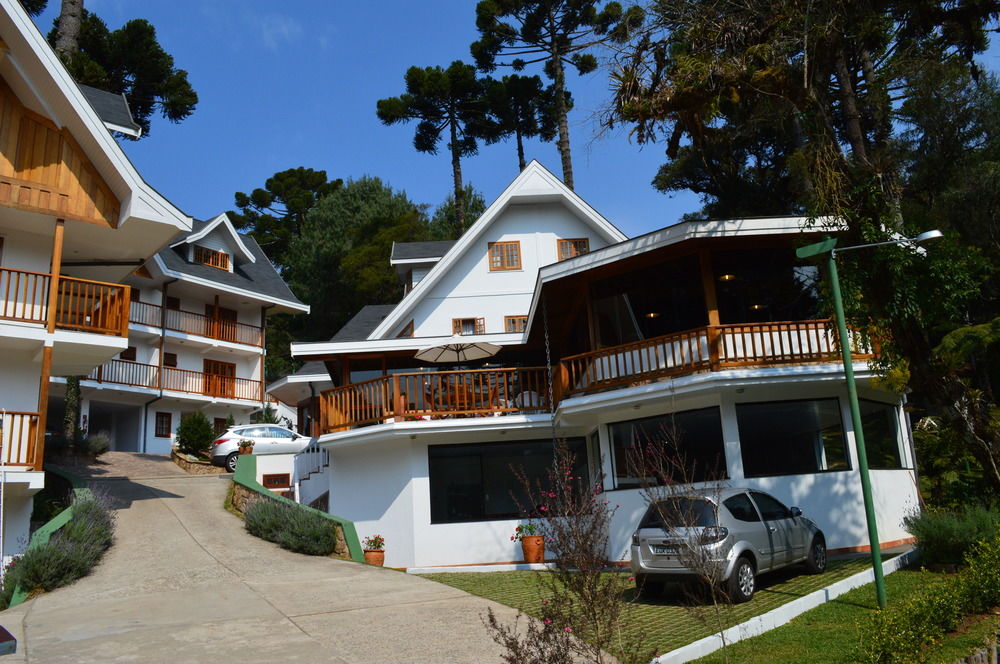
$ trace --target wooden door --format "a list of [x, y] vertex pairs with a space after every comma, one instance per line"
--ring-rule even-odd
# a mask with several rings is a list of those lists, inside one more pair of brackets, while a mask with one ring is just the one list
[[213, 304], [205, 304], [206, 317], [209, 319], [209, 332], [207, 336], [226, 341], [237, 342], [237, 311], [221, 307], [216, 308]]
[[235, 374], [236, 364], [207, 359], [203, 359], [204, 383], [204, 392], [209, 395], [227, 398], [236, 398]]

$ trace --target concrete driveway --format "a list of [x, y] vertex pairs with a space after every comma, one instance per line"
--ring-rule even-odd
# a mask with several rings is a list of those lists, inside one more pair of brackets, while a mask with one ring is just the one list
[[339, 663], [384, 662], [429, 663], [499, 662], [499, 651], [479, 619], [490, 606], [502, 617], [513, 620], [513, 610], [452, 588], [403, 573], [336, 560], [291, 553], [244, 533], [242, 520], [222, 509], [229, 476], [190, 476], [156, 463], [156, 477], [142, 478], [143, 463], [125, 473], [108, 470], [93, 485], [115, 499], [118, 519], [116, 542], [94, 573], [70, 586], [39, 597], [0, 614], [0, 623], [18, 638], [18, 653], [2, 660], [54, 663], [65, 662], [324, 662]]

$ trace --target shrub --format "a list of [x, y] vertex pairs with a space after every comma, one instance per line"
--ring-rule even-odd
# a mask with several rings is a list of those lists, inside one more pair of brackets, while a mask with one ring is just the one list
[[184, 453], [194, 455], [199, 455], [207, 453], [215, 436], [214, 428], [205, 415], [199, 411], [183, 416], [176, 433], [176, 437], [179, 450]]
[[920, 513], [913, 513], [905, 517], [903, 523], [904, 527], [917, 538], [919, 551], [925, 564], [960, 564], [975, 543], [992, 537], [1000, 527], [1000, 507], [969, 506], [960, 510], [954, 511], [930, 509]]
[[70, 521], [52, 536], [46, 544], [33, 547], [9, 566], [0, 588], [0, 607], [8, 607], [16, 586], [28, 592], [48, 591], [66, 585], [88, 574], [99, 561], [104, 551], [113, 543], [114, 517], [104, 498], [88, 493], [76, 496], [73, 502], [73, 515]]
[[109, 433], [104, 431], [88, 436], [85, 442], [86, 446], [86, 451], [92, 456], [97, 457], [109, 451], [110, 447], [110, 437]]
[[955, 629], [965, 615], [984, 613], [1000, 603], [1000, 533], [974, 545], [965, 559], [967, 566], [955, 579], [945, 584], [934, 586], [932, 590], [903, 603], [878, 612], [862, 623], [859, 630], [863, 637], [852, 661], [874, 664], [902, 664], [921, 660], [921, 654], [925, 645], [934, 643], [947, 633]]
[[336, 525], [322, 517], [297, 506], [268, 499], [262, 499], [255, 502], [247, 509], [245, 525], [248, 532], [263, 539], [276, 543], [284, 549], [309, 555], [330, 555], [336, 546]]

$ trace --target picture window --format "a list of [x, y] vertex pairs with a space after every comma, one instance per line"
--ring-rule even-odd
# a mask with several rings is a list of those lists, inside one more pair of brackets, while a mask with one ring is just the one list
[[489, 266], [490, 271], [496, 271], [517, 270], [522, 268], [521, 264], [520, 243], [517, 241], [506, 241], [489, 243]]
[[172, 424], [172, 417], [171, 413], [157, 412], [155, 416], [155, 437], [168, 438], [171, 436]]

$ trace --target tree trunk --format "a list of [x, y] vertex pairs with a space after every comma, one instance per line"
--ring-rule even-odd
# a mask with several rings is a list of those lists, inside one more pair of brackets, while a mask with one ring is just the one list
[[515, 133], [518, 157], [519, 161], [519, 171], [523, 171], [526, 166], [523, 144], [523, 138], [519, 129], [515, 129]]
[[866, 165], [870, 165], [863, 130], [860, 121], [861, 117], [856, 96], [847, 64], [845, 51], [843, 45], [838, 50], [835, 64], [845, 122], [846, 134], [856, 160]]
[[[553, 68], [555, 99], [558, 122], [558, 132], [557, 147], [560, 153], [564, 184], [571, 190], [574, 190], [573, 172], [572, 168], [567, 111], [565, 100], [565, 74], [563, 64], [556, 40], [553, 38], [550, 49], [550, 55]], [[553, 36], [557, 30], [552, 30]]]
[[450, 142], [449, 146], [451, 151], [453, 173], [455, 206], [457, 231], [457, 237], [459, 237], [465, 232], [465, 201], [460, 160], [460, 146], [458, 141], [457, 120], [453, 114], [449, 121], [450, 133]]
[[55, 50], [60, 57], [64, 59], [78, 52], [78, 40], [81, 27], [83, 8], [83, 0], [62, 0], [60, 14], [57, 20], [57, 30]]

